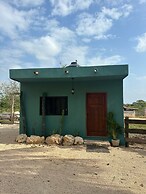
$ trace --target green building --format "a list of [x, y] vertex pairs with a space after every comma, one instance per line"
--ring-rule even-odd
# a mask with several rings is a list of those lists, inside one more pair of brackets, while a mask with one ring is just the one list
[[[123, 127], [123, 80], [128, 74], [128, 65], [92, 66], [81, 67], [73, 64], [64, 68], [51, 68], [29, 69], [10, 69], [10, 78], [21, 83], [21, 99], [20, 97], [21, 105], [20, 132], [29, 135], [43, 135], [47, 136], [53, 133], [60, 132], [64, 135], [65, 134], [79, 135], [87, 139], [108, 139], [107, 126], [107, 112], [113, 112], [116, 120]], [[120, 135], [121, 143], [124, 144], [124, 136]]]

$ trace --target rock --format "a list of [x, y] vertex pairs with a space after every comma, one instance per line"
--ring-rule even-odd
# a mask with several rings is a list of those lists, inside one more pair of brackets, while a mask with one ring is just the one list
[[40, 137], [41, 136], [32, 135], [29, 137], [27, 137], [26, 143], [29, 144], [40, 144], [44, 143], [44, 138], [45, 140], [44, 136]]
[[74, 136], [70, 135], [65, 135], [63, 138], [63, 145], [65, 146], [69, 146], [74, 144], [74, 140], [75, 140]]
[[144, 185], [142, 184], [139, 185], [142, 187], [144, 187]]
[[55, 139], [50, 136], [48, 136], [45, 141], [45, 143], [49, 145], [56, 144]]
[[52, 135], [47, 137], [45, 141], [46, 143], [46, 144], [50, 145], [55, 144], [60, 145], [62, 142], [62, 136], [61, 136], [58, 134], [54, 134]]
[[83, 138], [78, 136], [76, 136], [74, 142], [75, 145], [80, 144], [78, 145], [82, 145], [84, 142]]
[[19, 134], [16, 138], [16, 142], [21, 143], [25, 143], [27, 138], [27, 135], [25, 134]]

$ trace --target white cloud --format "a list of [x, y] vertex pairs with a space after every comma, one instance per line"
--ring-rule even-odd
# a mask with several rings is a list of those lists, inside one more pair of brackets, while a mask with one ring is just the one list
[[106, 33], [112, 28], [114, 21], [119, 19], [122, 17], [127, 17], [131, 12], [133, 7], [130, 5], [126, 4], [119, 8], [113, 8], [111, 9], [103, 7], [102, 10], [95, 15], [93, 15], [86, 13], [80, 14], [79, 18], [78, 18], [76, 31], [78, 35], [88, 36], [92, 36], [97, 39], [106, 39], [112, 36]]
[[4, 37], [0, 35], [0, 42], [3, 42], [4, 41]]
[[63, 28], [58, 27], [57, 27], [52, 28], [48, 36], [45, 36], [40, 38], [27, 41], [21, 41], [19, 45], [20, 49], [22, 49], [26, 54], [31, 55], [38, 60], [39, 60], [39, 64], [43, 66], [57, 66], [61, 61], [61, 64], [70, 64], [70, 62], [75, 60], [76, 59], [77, 59], [84, 64], [87, 52], [87, 48], [79, 45], [77, 43], [76, 37], [75, 33], [68, 29], [69, 28], [61, 27]]
[[38, 60], [42, 61], [45, 60], [49, 61], [50, 59], [51, 58], [56, 56], [60, 51], [60, 47], [59, 43], [57, 43], [55, 39], [49, 36], [44, 36], [46, 37], [42, 37], [38, 39], [34, 39], [29, 41], [22, 41], [20, 42], [20, 46], [27, 54], [35, 56]]
[[72, 13], [73, 12], [77, 12], [75, 11], [82, 10], [90, 8], [89, 7], [93, 2], [93, 0], [83, 0], [85, 1], [77, 0], [61, 0], [63, 1], [57, 0], [50, 0], [51, 3], [53, 7], [52, 15], [57, 15], [66, 16]]
[[102, 9], [102, 13], [107, 16], [111, 17], [111, 18], [116, 20], [120, 18], [122, 15], [122, 13], [117, 10], [119, 9], [115, 8], [109, 9], [110, 8], [103, 7]]
[[112, 7], [119, 6], [119, 7], [123, 5], [123, 4], [127, 4], [131, 2], [132, 1], [134, 0], [117, 0], [119, 1], [115, 0], [98, 0], [100, 4], [102, 4], [100, 3], [106, 4], [110, 7]]
[[138, 43], [135, 49], [136, 49], [137, 52], [146, 52], [146, 33], [143, 34], [137, 38]]
[[102, 13], [106, 16], [108, 16], [113, 19], [116, 20], [117, 20], [121, 17], [126, 17], [132, 12], [133, 8], [133, 6], [129, 4], [126, 4], [124, 5], [119, 8], [113, 8], [111, 9], [103, 7], [102, 9]]
[[20, 59], [23, 55], [21, 51], [17, 49], [6, 48], [2, 48], [4, 49], [1, 49], [0, 56], [0, 70], [1, 72], [0, 76], [1, 74], [0, 78], [5, 80], [7, 76], [7, 80], [9, 76], [9, 69], [14, 68], [21, 68], [22, 64], [22, 61]]
[[69, 46], [65, 48], [64, 49], [60, 56], [60, 60], [62, 64], [68, 64], [68, 65], [73, 61], [77, 60], [80, 66], [81, 65], [87, 65], [87, 63], [86, 58], [87, 60], [88, 47], [86, 46], [74, 45], [70, 45], [72, 46]]
[[3, 48], [2, 50], [1, 48], [0, 57], [0, 64], [4, 66], [7, 64], [9, 64], [10, 67], [13, 63], [18, 63], [18, 58], [21, 58], [23, 55], [22, 51], [18, 49], [10, 48]]
[[58, 29], [59, 23], [56, 19], [49, 19], [51, 20], [47, 20], [43, 25], [44, 25], [44, 30], [48, 31], [47, 32], [55, 30], [57, 27]]
[[1, 20], [0, 25], [0, 33], [4, 35], [4, 36], [8, 36], [9, 38], [14, 39], [18, 37], [19, 33], [26, 31], [29, 27], [32, 21], [31, 17], [32, 18], [36, 14], [34, 10], [26, 11], [20, 11], [9, 5], [5, 3], [1, 2], [0, 3], [0, 16]]
[[126, 4], [121, 7], [121, 11], [124, 17], [130, 16], [129, 15], [133, 10], [133, 6], [129, 4]]
[[146, 0], [139, 0], [140, 5], [141, 4], [146, 3]]
[[[71, 54], [72, 53], [76, 51], [79, 55], [79, 48], [75, 49], [76, 41], [76, 37], [74, 33], [75, 32], [73, 32], [67, 28], [58, 26], [58, 23], [54, 22], [51, 20], [52, 21], [50, 25], [50, 30], [47, 35], [35, 38], [30, 37], [25, 40], [22, 39], [12, 40], [9, 46], [9, 49], [5, 48], [1, 48], [0, 57], [1, 58], [0, 62], [0, 66], [1, 72], [8, 72], [9, 67], [10, 68], [14, 68], [47, 67], [54, 67], [58, 66], [60, 62], [66, 63], [67, 62], [62, 60], [62, 56], [66, 56], [66, 58], [70, 55], [70, 57], [68, 57], [70, 64], [71, 56], [76, 56], [76, 54]], [[72, 47], [72, 52], [71, 52], [70, 48]]]
[[91, 42], [91, 39], [89, 38], [83, 38], [82, 41], [88, 44], [89, 43]]
[[124, 58], [119, 55], [115, 55], [108, 57], [103, 57], [99, 55], [99, 56], [91, 58], [92, 59], [88, 59], [89, 66], [90, 65], [94, 65], [92, 66], [97, 65], [113, 65], [122, 63], [123, 59]]
[[[50, 25], [50, 31], [47, 36], [43, 36], [39, 38], [31, 40], [32, 39], [25, 41], [21, 41], [19, 45], [20, 49], [21, 49], [26, 53], [33, 56], [34, 57], [41, 63], [43, 62], [44, 65], [49, 61], [50, 64], [54, 65], [55, 62], [56, 64], [56, 60], [57, 56], [62, 62], [62, 56], [68, 55], [68, 52], [71, 56], [72, 54], [70, 47], [76, 45], [76, 37], [74, 32], [67, 28], [63, 27], [59, 27], [55, 25], [54, 26], [54, 21], [52, 27]], [[57, 65], [59, 62], [61, 61], [57, 61]]]
[[57, 42], [61, 43], [62, 46], [67, 46], [69, 44], [74, 44], [76, 39], [76, 36], [74, 32], [69, 29], [70, 28], [56, 26], [56, 27], [53, 28], [53, 26], [50, 30], [50, 33], [49, 33], [51, 37], [53, 37]]
[[[4, 42], [6, 36], [13, 40], [6, 39], [9, 44], [9, 49], [2, 48], [0, 55], [1, 58], [0, 67], [4, 71], [8, 71], [9, 68], [19, 68], [42, 67], [54, 67], [59, 66], [60, 61], [62, 65], [66, 64], [70, 64], [71, 61], [78, 60], [79, 65], [88, 65], [111, 64], [120, 64], [121, 58], [118, 54], [110, 57], [104, 57], [99, 54], [98, 56], [94, 55], [94, 51], [87, 45], [91, 43], [92, 37], [99, 39], [105, 39], [112, 36], [106, 33], [112, 28], [113, 21], [123, 16], [122, 14], [118, 15], [118, 10], [110, 9], [104, 9], [95, 16], [85, 13], [80, 15], [77, 27], [77, 31], [73, 31], [66, 27], [61, 26], [57, 19], [51, 17], [45, 13], [43, 9], [35, 7], [32, 9], [26, 6], [32, 1], [20, 1], [25, 8], [20, 9], [19, 4], [15, 8], [14, 4], [18, 1], [16, 0], [12, 3], [8, 4], [0, 2], [0, 18], [2, 18], [0, 25], [0, 41]], [[74, 12], [78, 10], [85, 9], [89, 7], [93, 1], [88, 0], [82, 2], [78, 0], [76, 1], [62, 1], [64, 6], [68, 3], [66, 15], [67, 14]], [[54, 3], [54, 9], [58, 5], [61, 1], [50, 0], [53, 2], [59, 2], [56, 6]], [[82, 40], [76, 35], [85, 35]], [[40, 3], [44, 1], [36, 1], [36, 3]], [[35, 6], [35, 3], [32, 5]]]
[[9, 4], [10, 3], [18, 7], [34, 7], [39, 6], [43, 4], [45, 0], [12, 0], [14, 1], [10, 0], [9, 0]]
[[90, 14], [84, 13], [80, 15], [78, 22], [76, 31], [78, 35], [90, 36], [94, 36], [98, 39], [102, 39], [105, 38], [104, 36], [107, 31], [111, 28], [113, 24], [112, 25], [112, 20], [105, 17], [100, 14], [99, 15], [95, 17]]

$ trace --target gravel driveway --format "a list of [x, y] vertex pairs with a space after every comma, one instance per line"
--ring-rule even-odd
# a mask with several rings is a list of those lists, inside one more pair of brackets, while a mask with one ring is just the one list
[[146, 193], [146, 147], [142, 145], [135, 145], [128, 148], [123, 147], [117, 148], [110, 147], [107, 143], [102, 143], [93, 150], [92, 147], [80, 146], [64, 147], [41, 145], [33, 145], [19, 144], [14, 141], [18, 133], [18, 125], [0, 125], [0, 194], [43, 194], [110, 194], [142, 194]]

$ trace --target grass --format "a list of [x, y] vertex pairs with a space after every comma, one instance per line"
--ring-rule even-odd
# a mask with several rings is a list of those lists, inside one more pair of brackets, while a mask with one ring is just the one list
[[132, 129], [145, 129], [146, 131], [146, 124], [129, 124], [129, 128]]
[[0, 123], [3, 124], [13, 124], [13, 122], [9, 120], [0, 120]]

